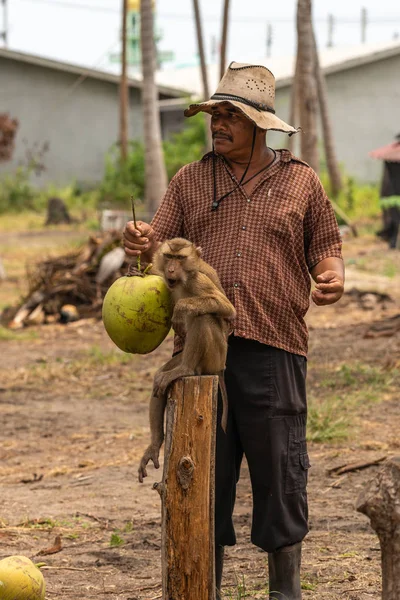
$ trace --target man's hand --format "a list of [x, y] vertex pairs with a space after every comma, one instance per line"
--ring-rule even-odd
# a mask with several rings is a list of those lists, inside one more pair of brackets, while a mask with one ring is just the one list
[[156, 248], [157, 243], [154, 237], [154, 231], [149, 224], [141, 221], [136, 221], [137, 228], [135, 228], [133, 221], [128, 221], [123, 232], [125, 252], [129, 256], [136, 256], [147, 253], [151, 256]]
[[335, 271], [328, 270], [316, 276], [316, 284], [315, 289], [312, 293], [312, 299], [317, 306], [320, 306], [332, 304], [338, 301], [342, 296], [344, 289], [344, 282], [342, 277]]

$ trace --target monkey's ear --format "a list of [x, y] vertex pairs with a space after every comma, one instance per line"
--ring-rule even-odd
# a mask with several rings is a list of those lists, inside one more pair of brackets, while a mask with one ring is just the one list
[[197, 248], [196, 246], [196, 252], [199, 257], [201, 257], [202, 253], [202, 249], [199, 245]]

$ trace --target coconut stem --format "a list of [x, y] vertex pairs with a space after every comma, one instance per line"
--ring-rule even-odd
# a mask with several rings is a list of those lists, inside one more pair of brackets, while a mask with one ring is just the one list
[[[135, 212], [135, 207], [134, 202], [133, 195], [131, 195], [131, 202], [132, 210], [134, 225], [135, 229], [137, 229], [137, 226]], [[140, 273], [141, 269], [141, 262], [140, 255], [138, 255], [137, 258], [137, 268], [139, 271]]]

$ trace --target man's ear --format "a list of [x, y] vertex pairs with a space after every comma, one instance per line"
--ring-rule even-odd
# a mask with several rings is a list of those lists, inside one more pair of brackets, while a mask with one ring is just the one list
[[198, 246], [197, 248], [196, 246], [196, 252], [199, 257], [201, 257], [202, 253], [202, 248]]

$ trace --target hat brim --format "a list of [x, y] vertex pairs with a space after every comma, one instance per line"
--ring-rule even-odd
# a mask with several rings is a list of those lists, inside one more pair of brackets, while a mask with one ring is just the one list
[[257, 109], [253, 107], [234, 100], [210, 100], [208, 101], [196, 104], [191, 104], [184, 112], [185, 117], [190, 117], [202, 112], [212, 113], [212, 108], [219, 104], [230, 104], [236, 107], [259, 128], [265, 130], [271, 130], [280, 131], [291, 135], [300, 131], [300, 128], [295, 128], [277, 117], [276, 115], [270, 112], [257, 110]]

